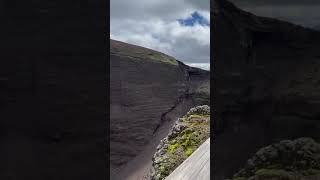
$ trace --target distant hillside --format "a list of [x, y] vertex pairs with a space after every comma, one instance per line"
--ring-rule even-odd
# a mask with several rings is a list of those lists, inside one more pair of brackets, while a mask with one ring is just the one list
[[190, 67], [162, 53], [149, 49], [117, 41], [110, 40], [111, 45], [110, 50], [110, 87], [111, 91], [110, 98], [111, 103], [110, 106], [111, 150], [110, 154], [111, 162], [111, 179], [124, 179], [141, 178], [144, 170], [148, 172], [151, 166], [152, 161], [152, 157], [160, 140], [166, 136], [170, 128], [176, 119], [187, 112], [190, 108], [195, 106], [209, 103], [209, 78], [210, 72], [199, 69]]

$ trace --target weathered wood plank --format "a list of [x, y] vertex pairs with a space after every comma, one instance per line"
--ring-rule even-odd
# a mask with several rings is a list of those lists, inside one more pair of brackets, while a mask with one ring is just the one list
[[209, 180], [210, 178], [210, 138], [209, 138], [187, 159], [177, 168], [165, 179], [167, 180]]

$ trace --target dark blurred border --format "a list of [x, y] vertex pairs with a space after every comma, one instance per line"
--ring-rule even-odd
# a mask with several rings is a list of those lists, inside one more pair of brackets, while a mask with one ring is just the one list
[[7, 180], [29, 180], [68, 180], [72, 179], [83, 180], [93, 179], [97, 180], [108, 179], [109, 153], [108, 135], [109, 131], [108, 115], [109, 105], [109, 62], [107, 57], [109, 46], [109, 1], [88, 1], [84, 0], [72, 1], [42, 1], [38, 0], [18, 2], [17, 0], [5, 0], [0, 3], [1, 38], [0, 83], [0, 179]]

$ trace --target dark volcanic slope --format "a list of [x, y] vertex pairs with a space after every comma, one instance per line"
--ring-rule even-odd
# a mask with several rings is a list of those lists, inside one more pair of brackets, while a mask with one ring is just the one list
[[213, 166], [214, 170], [213, 179], [220, 180], [234, 174], [257, 149], [281, 139], [288, 139], [308, 136], [320, 140], [320, 53], [319, 49], [320, 43], [320, 33], [316, 31], [274, 19], [259, 17], [241, 10], [225, 0], [214, 0], [212, 4], [213, 29], [214, 37], [213, 45], [214, 49], [215, 69], [213, 77], [214, 105], [217, 117], [214, 121], [214, 131], [217, 135], [213, 145], [214, 155]]
[[[110, 54], [111, 90], [111, 148], [111, 164], [112, 172], [117, 172], [127, 163], [144, 150], [163, 122], [172, 120], [180, 116], [197, 104], [206, 103], [199, 101], [199, 97], [203, 97], [203, 94], [197, 93], [197, 99], [195, 93], [198, 92], [198, 86], [206, 82], [208, 87], [209, 72], [194, 68], [191, 68], [177, 61], [173, 58], [158, 52], [148, 49], [124, 43], [117, 41], [111, 40]], [[207, 93], [207, 99], [209, 98]]]

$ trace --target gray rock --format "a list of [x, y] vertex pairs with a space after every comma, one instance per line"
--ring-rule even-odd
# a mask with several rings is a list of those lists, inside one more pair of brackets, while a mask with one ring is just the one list
[[[320, 171], [320, 144], [316, 143], [313, 139], [309, 138], [301, 138], [294, 140], [288, 140], [282, 141], [278, 143], [270, 145], [261, 149], [251, 158], [247, 162], [244, 169], [240, 170], [234, 177], [245, 177], [247, 178], [255, 175], [255, 172], [260, 169], [272, 169], [271, 166], [278, 165], [272, 168], [285, 170], [289, 172], [293, 172], [297, 174], [303, 175], [303, 172], [312, 169]], [[312, 148], [312, 153], [310, 152]]]

